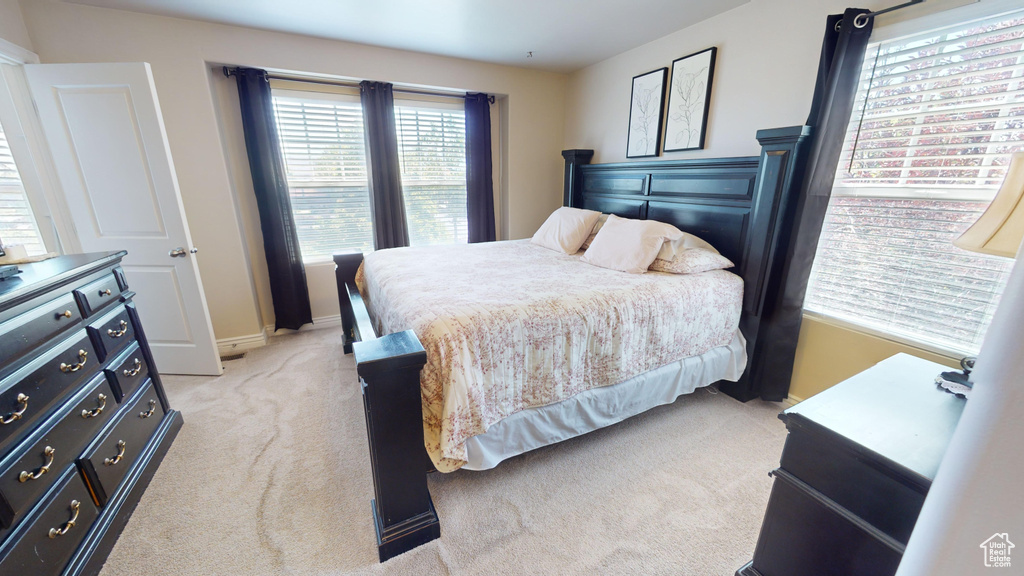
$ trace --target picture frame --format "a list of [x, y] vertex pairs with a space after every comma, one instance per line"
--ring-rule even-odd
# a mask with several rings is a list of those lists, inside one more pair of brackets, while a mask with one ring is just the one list
[[665, 116], [665, 137], [663, 149], [664, 152], [704, 149], [711, 96], [713, 76], [717, 53], [717, 47], [712, 47], [677, 59], [672, 62], [671, 82], [668, 88], [668, 105]]
[[627, 158], [655, 157], [659, 155], [659, 150], [663, 125], [663, 108], [668, 68], [661, 68], [632, 77], [632, 83], [626, 153]]

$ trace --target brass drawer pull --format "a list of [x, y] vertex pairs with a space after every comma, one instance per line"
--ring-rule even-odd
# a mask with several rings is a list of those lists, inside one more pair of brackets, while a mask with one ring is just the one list
[[151, 417], [155, 412], [157, 404], [157, 400], [151, 399], [148, 404], [150, 408], [148, 411], [143, 411], [139, 413], [139, 417], [145, 419]]
[[126, 447], [126, 442], [123, 440], [119, 440], [117, 444], [118, 449], [118, 453], [115, 458], [108, 458], [104, 459], [104, 464], [107, 466], [111, 466], [115, 465], [121, 461], [124, 456]]
[[73, 314], [72, 314], [71, 310], [66, 310], [63, 312], [59, 312], [55, 315], [58, 320], [63, 317], [64, 318], [71, 318]]
[[0, 418], [0, 424], [5, 425], [21, 419], [28, 407], [29, 397], [23, 393], [19, 393], [17, 397], [19, 408], [20, 409], [4, 417]]
[[83, 368], [87, 362], [88, 351], [79, 349], [78, 354], [79, 362], [75, 364], [71, 364], [61, 363], [59, 369], [65, 373], [71, 373], [76, 372]]
[[124, 376], [130, 377], [134, 377], [141, 371], [142, 367], [141, 361], [137, 357], [134, 360], [134, 368], [130, 369], [124, 369], [123, 372]]
[[87, 410], [83, 409], [81, 413], [82, 417], [87, 419], [97, 417], [102, 413], [106, 406], [106, 398], [107, 398], [105, 394], [100, 393], [97, 397], [98, 403], [98, 407], [92, 410]]
[[105, 296], [110, 296], [112, 293], [110, 289], [104, 289], [106, 290], [101, 290], [99, 291], [99, 295], [100, 297]]
[[78, 517], [80, 509], [80, 502], [76, 500], [72, 500], [70, 504], [70, 509], [72, 513], [72, 516], [69, 521], [64, 524], [59, 528], [51, 528], [49, 531], [49, 538], [53, 539], [60, 535], [66, 534], [70, 529], [74, 527]]
[[119, 323], [119, 330], [107, 329], [107, 335], [113, 338], [118, 338], [122, 336], [127, 332], [128, 326], [127, 322], [122, 319]]
[[19, 476], [19, 482], [23, 483], [30, 480], [36, 480], [48, 472], [53, 463], [54, 459], [55, 449], [47, 445], [44, 450], [44, 454], [46, 458], [45, 464], [34, 473], [30, 473], [26, 471], [22, 471]]

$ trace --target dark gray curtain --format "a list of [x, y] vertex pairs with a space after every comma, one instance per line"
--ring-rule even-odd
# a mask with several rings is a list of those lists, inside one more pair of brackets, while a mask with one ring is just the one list
[[852, 112], [866, 47], [871, 33], [873, 22], [871, 18], [856, 18], [869, 10], [850, 8], [842, 15], [828, 16], [809, 122], [814, 130], [796, 209], [795, 224], [784, 264], [779, 306], [767, 321], [768, 327], [762, 339], [767, 359], [759, 374], [750, 374], [758, 384], [762, 399], [783, 400], [788, 394], [803, 313], [803, 303], [812, 266], [847, 128]]
[[392, 85], [388, 83], [368, 81], [362, 81], [360, 85], [361, 100], [364, 123], [368, 174], [369, 178], [371, 212], [374, 224], [374, 241], [376, 249], [382, 249], [409, 246], [409, 237], [401, 181]]
[[276, 328], [296, 329], [312, 321], [306, 278], [290, 202], [289, 193], [275, 122], [270, 86], [266, 71], [247, 68], [236, 68], [232, 72], [237, 82], [244, 135], [259, 213], [276, 321]]
[[466, 150], [467, 172], [467, 203], [468, 239], [469, 243], [493, 241], [496, 239], [494, 215], [490, 117], [490, 97], [486, 94], [466, 94], [465, 103]]

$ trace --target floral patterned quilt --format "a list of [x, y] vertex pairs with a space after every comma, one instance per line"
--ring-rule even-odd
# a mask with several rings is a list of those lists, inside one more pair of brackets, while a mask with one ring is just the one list
[[380, 335], [413, 329], [427, 352], [427, 363], [421, 373], [425, 446], [439, 472], [453, 471], [465, 464], [465, 441], [515, 412], [558, 402], [588, 389], [616, 384], [650, 370], [728, 344], [738, 329], [742, 302], [742, 279], [724, 270], [685, 275], [651, 272], [635, 275], [592, 266], [579, 260], [582, 253], [567, 256], [523, 240], [462, 245], [390, 249], [367, 254], [356, 280]]

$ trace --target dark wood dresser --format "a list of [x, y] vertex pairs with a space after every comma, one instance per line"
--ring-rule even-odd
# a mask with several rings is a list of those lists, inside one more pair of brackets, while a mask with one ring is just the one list
[[737, 570], [737, 576], [892, 576], [897, 568], [928, 491], [966, 402], [935, 387], [934, 377], [949, 368], [905, 354], [899, 354], [781, 413], [789, 432], [779, 466], [773, 473], [775, 480], [752, 562]]
[[126, 252], [71, 255], [20, 266], [23, 273], [0, 282], [0, 576], [97, 574], [181, 425], [180, 413], [170, 410], [120, 263]]

